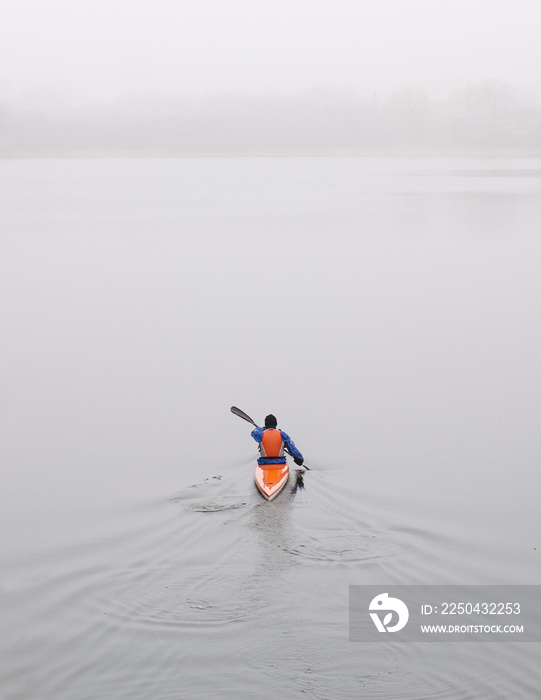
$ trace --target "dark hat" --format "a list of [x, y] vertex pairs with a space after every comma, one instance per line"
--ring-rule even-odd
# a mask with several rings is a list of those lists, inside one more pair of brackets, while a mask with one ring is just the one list
[[270, 414], [266, 416], [265, 421], [265, 428], [276, 428], [277, 426], [277, 420], [275, 416], [271, 414]]

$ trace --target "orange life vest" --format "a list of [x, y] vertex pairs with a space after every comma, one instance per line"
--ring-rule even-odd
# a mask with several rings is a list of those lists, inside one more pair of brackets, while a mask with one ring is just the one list
[[277, 429], [265, 429], [262, 436], [262, 441], [260, 444], [261, 457], [276, 458], [285, 457], [284, 445], [280, 431]]

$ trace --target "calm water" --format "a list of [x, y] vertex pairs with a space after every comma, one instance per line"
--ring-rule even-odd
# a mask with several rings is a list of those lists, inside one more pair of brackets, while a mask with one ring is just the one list
[[[539, 430], [541, 383], [541, 161], [433, 159], [0, 160], [0, 382], [1, 456], [0, 697], [5, 700], [321, 699], [446, 699], [539, 698], [539, 646], [535, 644], [356, 644], [348, 642], [348, 587], [352, 584], [541, 584], [539, 514]], [[228, 412], [235, 403], [259, 421], [272, 411], [306, 456], [305, 489], [264, 503], [251, 484], [256, 451], [248, 425]]]

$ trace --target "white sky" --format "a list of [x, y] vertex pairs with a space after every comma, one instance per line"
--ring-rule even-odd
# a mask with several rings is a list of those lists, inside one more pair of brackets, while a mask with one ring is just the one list
[[206, 93], [222, 90], [265, 92], [293, 92], [317, 86], [349, 88], [364, 94], [406, 86], [424, 86], [433, 92], [446, 91], [452, 87], [495, 78], [511, 82], [522, 91], [538, 94], [541, 59], [541, 0], [2, 0], [0, 6], [0, 101], [55, 92], [77, 101], [112, 100], [134, 93], [144, 97], [190, 91]]

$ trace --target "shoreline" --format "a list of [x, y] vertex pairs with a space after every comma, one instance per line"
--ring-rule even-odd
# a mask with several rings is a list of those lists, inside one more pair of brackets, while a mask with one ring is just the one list
[[286, 149], [262, 149], [227, 151], [179, 151], [167, 149], [6, 149], [0, 149], [0, 160], [39, 159], [71, 159], [142, 158], [484, 158], [489, 159], [504, 158], [527, 159], [541, 159], [541, 147], [535, 149], [507, 148], [494, 149], [480, 148], [408, 148], [371, 149]]

